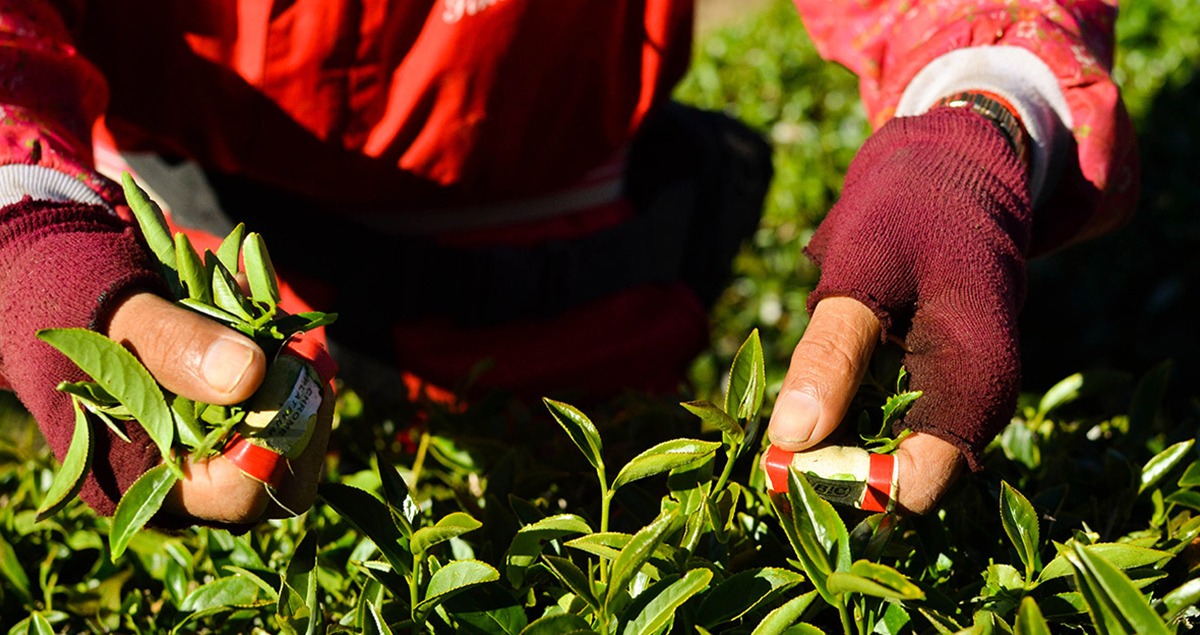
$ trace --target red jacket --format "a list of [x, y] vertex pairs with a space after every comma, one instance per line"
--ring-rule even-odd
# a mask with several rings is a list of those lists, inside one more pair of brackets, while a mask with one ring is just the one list
[[[621, 153], [651, 108], [664, 100], [687, 67], [693, 0], [408, 0], [403, 2], [134, 0], [0, 0], [0, 164], [35, 164], [63, 172], [112, 203], [114, 193], [93, 171], [93, 131], [105, 112], [113, 144], [124, 150], [147, 149], [190, 157], [212, 170], [239, 173], [397, 231], [435, 231], [442, 240], [466, 244], [523, 244], [582, 234], [619, 222], [631, 212], [620, 197], [598, 199], [576, 211], [471, 232], [471, 222], [599, 191], [619, 174]], [[1110, 77], [1113, 6], [1094, 0], [992, 2], [977, 0], [835, 2], [796, 0], [820, 51], [857, 71], [874, 125], [890, 117], [911, 79], [939, 55], [969, 46], [1008, 44], [1033, 50], [1057, 77], [1072, 120], [1073, 156], [1054, 198], [1070, 217], [1045, 242], [1048, 247], [1110, 227], [1130, 211], [1135, 175], [1131, 132]], [[551, 319], [464, 330], [429, 319], [395, 325], [392, 335], [399, 363], [435, 381], [453, 384], [481, 358], [495, 361], [483, 382], [533, 392], [559, 385], [608, 391], [629, 387], [668, 389], [706, 339], [706, 311], [682, 285], [641, 285]], [[68, 266], [41, 254], [59, 248], [53, 237], [81, 226], [64, 212], [31, 218], [0, 217], [0, 376], [29, 404], [58, 380], [39, 369], [46, 352], [31, 335], [37, 327], [93, 324], [116, 290], [100, 283], [74, 284], [95, 268]], [[49, 422], [71, 420], [60, 398], [53, 407], [35, 408], [53, 446], [64, 452], [69, 435]], [[335, 285], [306, 288], [309, 303], [339, 311]], [[95, 300], [66, 310], [54, 294], [84, 289]], [[86, 249], [87, 235], [72, 235], [72, 249]], [[131, 479], [117, 475], [120, 490]]]

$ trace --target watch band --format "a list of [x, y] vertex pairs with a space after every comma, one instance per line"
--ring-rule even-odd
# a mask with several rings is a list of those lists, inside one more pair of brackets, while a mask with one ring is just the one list
[[954, 108], [967, 108], [989, 119], [1006, 137], [1021, 162], [1027, 166], [1030, 166], [1029, 143], [1029, 136], [1020, 118], [1017, 110], [1004, 97], [989, 91], [973, 90], [954, 93], [937, 101], [934, 106], [944, 106]]

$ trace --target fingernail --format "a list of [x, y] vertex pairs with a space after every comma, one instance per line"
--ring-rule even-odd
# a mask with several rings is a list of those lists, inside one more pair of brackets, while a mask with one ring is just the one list
[[256, 352], [244, 343], [230, 338], [222, 337], [209, 346], [202, 360], [201, 371], [204, 379], [212, 389], [222, 393], [228, 393], [238, 386], [253, 362]]
[[788, 390], [780, 395], [776, 403], [769, 428], [769, 435], [772, 443], [779, 445], [793, 445], [802, 444], [808, 441], [817, 423], [820, 412], [820, 405], [813, 396], [798, 390]]

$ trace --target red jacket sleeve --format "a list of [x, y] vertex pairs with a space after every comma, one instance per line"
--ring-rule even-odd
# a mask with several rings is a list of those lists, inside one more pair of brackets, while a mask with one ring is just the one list
[[794, 0], [804, 22], [822, 56], [845, 65], [859, 76], [861, 94], [873, 127], [877, 128], [893, 116], [904, 90], [921, 69], [940, 56], [962, 48], [1001, 45], [1025, 48], [1042, 60], [1054, 73], [1071, 115], [1070, 129], [1073, 145], [1056, 187], [1034, 223], [1034, 253], [1101, 234], [1121, 224], [1131, 215], [1136, 202], [1138, 173], [1134, 132], [1110, 73], [1114, 47], [1113, 28], [1117, 11], [1114, 0], [1022, 0], [1001, 2], [996, 0], [865, 0], [857, 2], [830, 2], [826, 0]]
[[[0, 1], [0, 172], [0, 187], [10, 197], [0, 209], [0, 386], [12, 389], [36, 418], [49, 444], [61, 459], [67, 448], [75, 424], [69, 399], [55, 388], [60, 381], [85, 379], [69, 361], [35, 337], [38, 330], [51, 327], [102, 328], [116, 300], [135, 288], [159, 289], [161, 283], [129, 222], [112, 211], [119, 198], [114, 185], [91, 170], [91, 129], [105, 107], [105, 87], [97, 70], [74, 51], [59, 13], [45, 2]], [[97, 425], [93, 472], [80, 495], [100, 513], [111, 514], [121, 493], [158, 458], [138, 426], [129, 426], [133, 444], [126, 443]], [[67, 200], [13, 200], [19, 191], [2, 182], [18, 163], [29, 167], [22, 174], [67, 175], [66, 183], [82, 182], [95, 202], [88, 204]]]

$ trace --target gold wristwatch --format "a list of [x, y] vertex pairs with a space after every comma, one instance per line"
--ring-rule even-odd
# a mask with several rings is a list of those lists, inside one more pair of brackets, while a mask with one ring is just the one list
[[958, 108], [967, 108], [989, 119], [1006, 137], [1010, 145], [1021, 161], [1028, 167], [1030, 161], [1029, 152], [1030, 138], [1015, 108], [1004, 97], [988, 91], [974, 90], [958, 92], [942, 98], [934, 105]]

